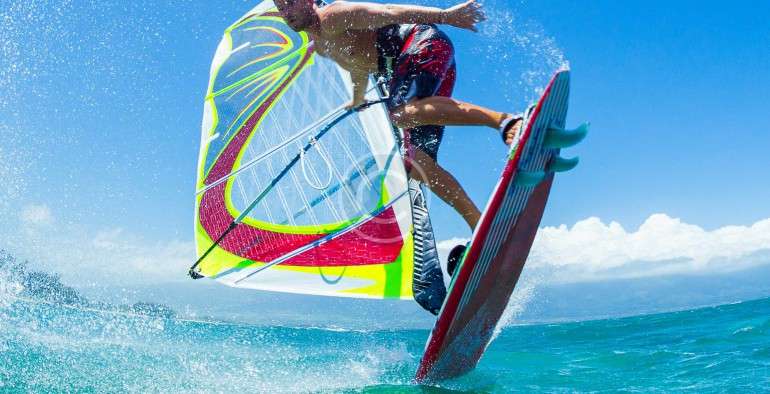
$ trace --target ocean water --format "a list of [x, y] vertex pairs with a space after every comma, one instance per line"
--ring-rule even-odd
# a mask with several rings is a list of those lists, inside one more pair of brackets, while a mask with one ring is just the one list
[[383, 393], [396, 392], [671, 392], [761, 392], [770, 388], [770, 298], [691, 310], [604, 320], [508, 326], [502, 330], [474, 371], [462, 377], [430, 386], [417, 386], [411, 380], [429, 332], [425, 329], [353, 330], [333, 326], [299, 327], [202, 321], [177, 318], [173, 310], [157, 305], [147, 304], [119, 307], [85, 302], [81, 297], [46, 276], [22, 283], [0, 278], [0, 392], [30, 391], [37, 392], [347, 392]]

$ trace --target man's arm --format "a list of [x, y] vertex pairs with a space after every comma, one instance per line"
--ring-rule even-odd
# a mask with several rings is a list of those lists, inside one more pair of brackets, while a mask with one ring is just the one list
[[366, 90], [368, 85], [369, 78], [369, 74], [365, 73], [357, 72], [351, 72], [351, 76], [353, 88], [353, 97], [351, 103], [349, 103], [349, 108], [353, 108], [364, 103], [365, 99]]
[[412, 23], [433, 24], [445, 24], [476, 31], [476, 24], [486, 19], [479, 4], [474, 0], [469, 0], [448, 9], [411, 5], [399, 5], [340, 1], [332, 4], [324, 9], [322, 16], [322, 29], [335, 33], [340, 33], [349, 29], [359, 30], [364, 29], [373, 29], [392, 24]]

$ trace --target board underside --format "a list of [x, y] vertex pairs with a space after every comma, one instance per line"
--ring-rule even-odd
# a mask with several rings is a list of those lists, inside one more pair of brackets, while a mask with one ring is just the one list
[[521, 273], [533, 242], [546, 205], [554, 175], [550, 173], [539, 183], [532, 185], [517, 181], [517, 175], [543, 171], [560, 150], [544, 148], [543, 142], [549, 127], [564, 128], [569, 91], [569, 70], [562, 70], [555, 74], [537, 104], [525, 120], [523, 131], [512, 145], [507, 163], [475, 231], [468, 249], [450, 285], [450, 289], [428, 342], [416, 376], [416, 381], [431, 381], [456, 377], [473, 369], [491, 340], [496, 326], [504, 311]]

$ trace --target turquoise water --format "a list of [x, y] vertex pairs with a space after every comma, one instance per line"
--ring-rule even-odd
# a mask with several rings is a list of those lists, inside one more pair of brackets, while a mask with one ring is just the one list
[[445, 390], [481, 392], [540, 391], [558, 392], [589, 391], [678, 391], [703, 392], [734, 391], [758, 392], [770, 388], [770, 299], [670, 313], [593, 321], [506, 327], [493, 343], [476, 370], [466, 376], [431, 387], [417, 387], [410, 382], [429, 331], [425, 330], [354, 330], [217, 324], [126, 312], [107, 311], [6, 297], [0, 306], [0, 391], [28, 390], [42, 392], [62, 390], [88, 392], [121, 391], [144, 392], [170, 391], [279, 392], [441, 392]]

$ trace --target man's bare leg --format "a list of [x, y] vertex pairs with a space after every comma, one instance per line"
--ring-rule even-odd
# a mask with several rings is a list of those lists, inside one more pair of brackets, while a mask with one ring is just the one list
[[[437, 125], [441, 126], [452, 125], [480, 125], [498, 129], [504, 120], [510, 117], [511, 115], [447, 97], [435, 96], [411, 101], [391, 112], [391, 116], [396, 125], [403, 128], [409, 128], [424, 125]], [[506, 144], [510, 144], [521, 125], [520, 120], [506, 131], [505, 140]]]
[[481, 214], [479, 210], [466, 193], [455, 178], [428, 155], [419, 149], [415, 149], [413, 168], [410, 172], [410, 176], [421, 181], [427, 185], [433, 193], [455, 209], [460, 214], [470, 227], [472, 231], [480, 219]]

